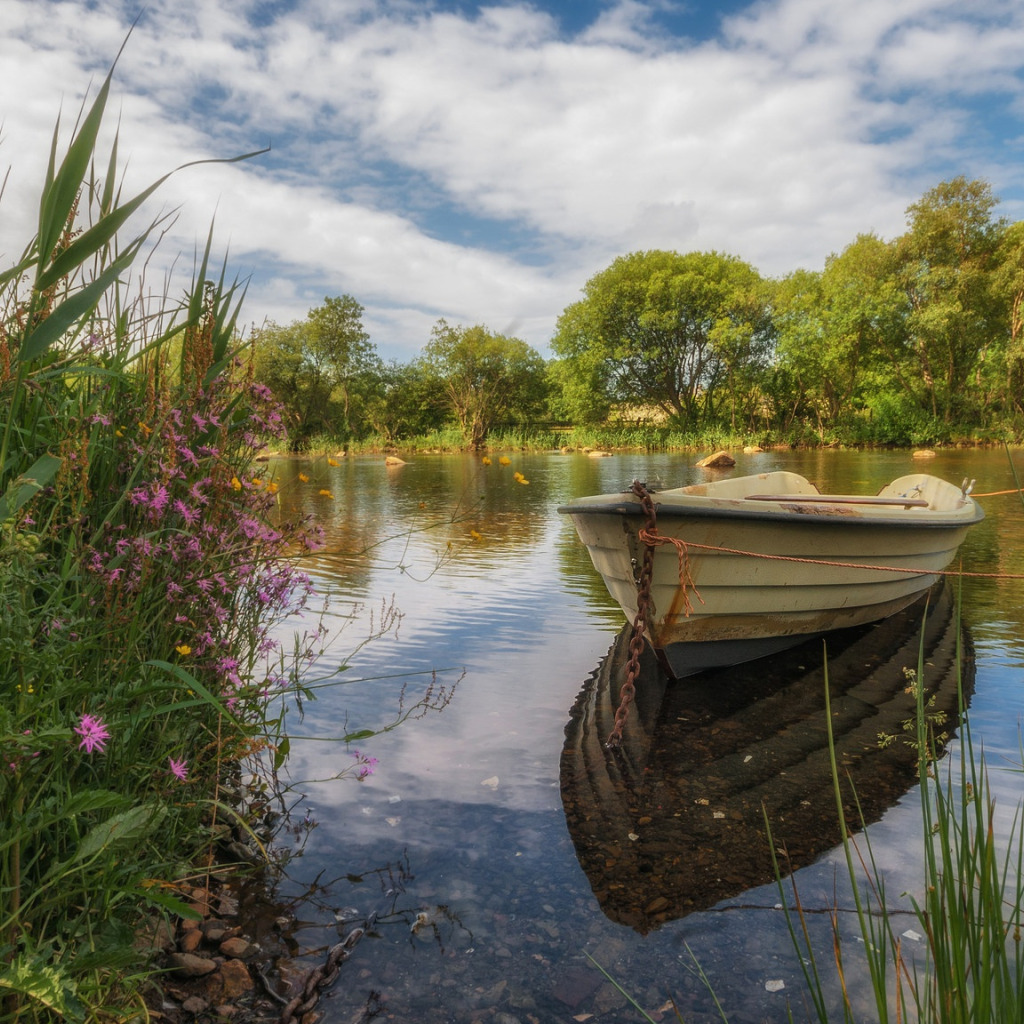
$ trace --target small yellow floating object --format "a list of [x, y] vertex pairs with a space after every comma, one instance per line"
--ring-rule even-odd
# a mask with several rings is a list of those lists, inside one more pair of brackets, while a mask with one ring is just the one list
[[523, 474], [517, 471], [514, 475], [515, 482], [526, 485], [529, 484], [529, 480], [525, 478]]
[[499, 464], [503, 466], [508, 466], [511, 462], [510, 458], [506, 456], [501, 456], [499, 459]]
[[474, 541], [478, 541], [482, 540], [482, 535], [474, 529], [469, 532], [471, 537]]
[[336, 467], [341, 464], [336, 458], [328, 457], [327, 460], [328, 465], [332, 467]]
[[491, 459], [487, 456], [483, 456], [481, 461], [484, 466], [490, 466], [492, 463]]
[[309, 478], [306, 474], [299, 472], [298, 477], [299, 481], [303, 483], [309, 482]]
[[334, 497], [331, 491], [326, 489], [322, 489], [319, 491], [319, 495], [325, 497], [330, 498]]

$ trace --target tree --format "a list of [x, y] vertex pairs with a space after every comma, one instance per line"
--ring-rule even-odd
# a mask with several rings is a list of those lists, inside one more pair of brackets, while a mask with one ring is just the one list
[[310, 310], [305, 321], [295, 321], [284, 327], [271, 323], [254, 333], [255, 355], [254, 375], [269, 387], [286, 408], [292, 437], [298, 441], [323, 432], [345, 440], [365, 425], [364, 410], [379, 387], [384, 367], [361, 324], [362, 307], [351, 297], [326, 298], [323, 305]]
[[492, 426], [506, 420], [525, 421], [542, 408], [546, 392], [545, 365], [543, 357], [522, 340], [492, 333], [482, 325], [470, 327], [452, 326], [442, 319], [435, 324], [422, 361], [427, 373], [437, 381], [469, 444], [474, 448], [482, 447]]
[[1003, 226], [990, 218], [997, 201], [986, 182], [958, 177], [933, 188], [907, 210], [909, 231], [895, 242], [898, 265], [895, 273], [910, 305], [907, 346], [917, 365], [917, 387], [923, 406], [947, 423], [967, 420], [981, 411], [969, 405], [969, 384], [988, 355], [989, 347], [1005, 325], [999, 323], [998, 306], [989, 283]]
[[786, 368], [798, 384], [801, 406], [814, 417], [819, 439], [847, 413], [865, 407], [867, 391], [896, 387], [907, 370], [901, 359], [905, 341], [907, 300], [892, 278], [892, 247], [873, 234], [861, 235], [840, 254], [828, 257], [823, 273], [798, 271], [781, 281], [776, 293], [775, 322], [778, 333], [778, 366]]
[[323, 305], [310, 310], [308, 315], [309, 339], [307, 358], [323, 375], [324, 380], [330, 385], [332, 397], [340, 403], [344, 437], [352, 434], [353, 403], [366, 396], [368, 389], [379, 379], [383, 366], [362, 324], [363, 307], [349, 294], [334, 298], [325, 298]]
[[444, 398], [437, 380], [429, 376], [420, 361], [403, 364], [392, 361], [383, 368], [378, 392], [371, 398], [366, 411], [367, 420], [376, 432], [390, 443], [405, 437], [428, 433], [442, 426], [444, 421]]
[[752, 267], [737, 258], [713, 252], [685, 254], [655, 250], [622, 256], [586, 283], [583, 299], [567, 308], [559, 319], [551, 348], [588, 379], [605, 384], [610, 401], [660, 408], [678, 423], [694, 423], [715, 416], [719, 388], [725, 383], [735, 406], [752, 375], [766, 367], [772, 346], [772, 321], [764, 282]]
[[993, 279], [993, 288], [1005, 326], [1002, 333], [1006, 340], [1002, 370], [1005, 407], [1024, 414], [1024, 221], [1019, 221], [1007, 226], [1001, 238], [998, 253], [998, 267]]
[[559, 359], [550, 360], [547, 365], [548, 399], [549, 412], [554, 419], [578, 425], [603, 423], [607, 419], [611, 406], [603, 363], [593, 360], [588, 363], [583, 357], [577, 360]]

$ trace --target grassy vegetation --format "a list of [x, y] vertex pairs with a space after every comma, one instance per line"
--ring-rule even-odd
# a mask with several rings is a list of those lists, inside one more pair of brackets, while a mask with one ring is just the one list
[[[828, 432], [824, 437], [802, 427], [790, 431], [736, 432], [723, 428], [689, 431], [649, 425], [608, 425], [556, 428], [505, 428], [492, 431], [487, 438], [486, 451], [540, 452], [567, 449], [577, 451], [711, 452], [720, 449], [739, 451], [746, 447], [816, 448], [822, 447], [871, 448], [910, 448], [932, 444], [969, 447], [1002, 444], [1016, 435], [966, 430], [945, 434], [942, 442], [917, 440], [911, 435], [892, 440], [883, 432]], [[389, 452], [418, 454], [467, 452], [470, 448], [459, 428], [453, 426], [421, 435], [395, 440], [376, 435], [346, 440], [328, 435], [310, 437], [303, 451], [309, 454], [335, 453], [341, 451], [356, 455], [380, 454]]]
[[96, 143], [110, 86], [109, 76], [61, 156], [57, 133], [40, 200], [38, 230], [14, 267], [0, 275], [0, 727], [0, 1017], [12, 1021], [119, 1019], [140, 997], [148, 956], [136, 943], [139, 927], [160, 913], [190, 914], [181, 892], [189, 877], [209, 866], [224, 824], [244, 823], [237, 802], [225, 798], [223, 783], [257, 758], [282, 758], [288, 745], [278, 730], [276, 693], [302, 685], [298, 670], [320, 638], [315, 630], [286, 655], [274, 638], [275, 625], [309, 598], [308, 582], [284, 557], [311, 540], [304, 528], [274, 525], [275, 484], [262, 478], [254, 458], [279, 428], [277, 409], [232, 350], [240, 290], [211, 267], [209, 243], [183, 300], [139, 298], [146, 290], [129, 276], [162, 226], [159, 218], [127, 241], [119, 233], [157, 186], [126, 199], [117, 186], [116, 143], [102, 178], [95, 173]]
[[[916, 1021], [925, 1024], [1003, 1024], [1024, 1019], [1024, 812], [1019, 804], [1008, 830], [999, 824], [984, 754], [975, 746], [967, 716], [962, 716], [959, 754], [935, 760], [934, 719], [924, 696], [925, 687], [916, 683], [917, 711], [906, 738], [917, 749], [923, 836], [921, 885], [910, 898], [915, 925], [908, 930], [906, 914], [889, 901], [885, 873], [874, 857], [869, 832], [861, 822], [848, 822], [844, 811], [846, 779], [836, 758], [828, 700], [825, 709], [830, 738], [832, 780], [842, 833], [842, 847], [859, 940], [852, 946], [843, 933], [838, 905], [831, 915], [831, 941], [827, 950], [813, 940], [812, 910], [803, 905], [794, 877], [785, 878], [785, 862], [771, 837], [771, 821], [766, 821], [780, 898], [794, 952], [807, 984], [802, 1014], [789, 1007], [790, 1020], [815, 1020], [822, 1024], [868, 1020], [884, 1024]], [[714, 1016], [728, 1024], [729, 1018], [698, 963], [694, 968], [707, 985]], [[914, 680], [923, 681], [928, 670], [922, 648]], [[624, 991], [632, 1006], [653, 1024], [653, 1019]], [[909, 930], [916, 930], [920, 943], [904, 941]], [[677, 1009], [674, 1016], [682, 1023], [686, 1017]]]
[[[852, 954], [846, 947], [834, 915], [832, 969], [823, 964], [810, 941], [795, 885], [779, 884], [785, 907], [795, 902], [796, 914], [788, 911], [791, 935], [812, 996], [816, 1017], [821, 1023], [840, 1018], [829, 1007], [827, 977], [841, 996], [841, 1020], [856, 1020], [848, 971], [851, 963], [866, 959], [877, 1022], [916, 1020], [930, 1024], [959, 1024], [1024, 1020], [1024, 952], [1020, 938], [1024, 918], [1024, 824], [1019, 807], [1008, 836], [999, 832], [984, 758], [973, 743], [968, 719], [964, 718], [959, 755], [938, 763], [933, 756], [932, 722], [919, 684], [915, 742], [921, 793], [923, 886], [911, 900], [924, 950], [918, 958], [907, 950], [905, 920], [899, 925], [886, 900], [886, 880], [872, 853], [869, 832], [855, 837], [843, 814], [842, 775], [833, 751], [832, 773], [843, 836], [843, 849], [862, 942]], [[921, 653], [916, 678], [923, 681], [927, 669]]]

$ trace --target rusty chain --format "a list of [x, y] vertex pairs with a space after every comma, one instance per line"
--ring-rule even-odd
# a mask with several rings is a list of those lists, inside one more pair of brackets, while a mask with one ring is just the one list
[[[613, 728], [607, 741], [607, 747], [614, 748], [621, 746], [622, 732], [635, 696], [635, 683], [640, 667], [640, 659], [645, 644], [644, 633], [648, 623], [655, 544], [645, 543], [641, 568], [637, 581], [637, 612], [633, 625], [629, 645], [629, 659], [626, 666], [626, 677], [621, 688]], [[656, 534], [656, 512], [652, 497], [644, 484], [634, 479], [630, 492], [638, 497], [646, 519], [645, 529], [639, 533]]]
[[337, 980], [342, 964], [351, 954], [355, 946], [372, 926], [377, 913], [371, 913], [362, 925], [355, 927], [339, 942], [330, 948], [324, 963], [313, 968], [307, 973], [301, 991], [286, 1004], [279, 1019], [279, 1024], [292, 1024], [299, 1021], [316, 1007], [325, 991]]

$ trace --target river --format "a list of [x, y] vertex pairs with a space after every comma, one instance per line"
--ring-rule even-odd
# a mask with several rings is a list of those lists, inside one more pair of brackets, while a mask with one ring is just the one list
[[[275, 894], [292, 912], [283, 927], [296, 971], [321, 961], [326, 948], [372, 911], [378, 918], [319, 1007], [327, 1024], [362, 1020], [518, 1024], [641, 1020], [621, 988], [655, 1020], [673, 1020], [672, 998], [687, 1022], [722, 1020], [711, 991], [733, 1023], [811, 1019], [799, 964], [772, 880], [745, 881], [743, 853], [765, 843], [760, 822], [728, 808], [731, 841], [688, 821], [701, 791], [682, 796], [672, 771], [674, 742], [685, 755], [758, 718], [743, 700], [714, 701], [749, 684], [769, 697], [776, 678], [806, 675], [812, 689], [818, 646], [692, 685], [688, 680], [648, 696], [660, 738], [631, 781], [597, 785], [573, 774], [571, 749], [581, 741], [579, 701], [600, 682], [623, 621], [558, 505], [573, 496], [626, 489], [634, 478], [674, 487], [706, 478], [688, 454], [512, 454], [504, 466], [495, 452], [487, 466], [479, 456], [423, 455], [391, 468], [380, 457], [271, 461], [285, 515], [316, 514], [328, 544], [306, 563], [320, 593], [331, 600], [325, 623], [335, 635], [314, 674], [344, 673], [290, 718], [291, 754], [285, 774], [291, 815], [278, 845], [292, 852]], [[1011, 816], [1021, 792], [1019, 712], [1024, 691], [1024, 582], [977, 576], [960, 581], [972, 735], [985, 750], [1001, 815]], [[922, 464], [906, 452], [775, 451], [738, 456], [734, 475], [785, 468], [806, 475], [824, 490], [873, 492], [893, 477], [921, 469], [987, 493], [1014, 487], [1009, 455], [1001, 450], [953, 450]], [[803, 863], [794, 877], [829, 979], [834, 907], [853, 978], [863, 957], [841, 854], [830, 848], [829, 799], [809, 790], [778, 825], [779, 840]], [[874, 857], [885, 874], [889, 906], [915, 934], [908, 894], [921, 890], [922, 843], [918, 789], [888, 774], [879, 779], [870, 835]], [[961, 549], [964, 570], [981, 574], [1024, 574], [1024, 515], [1019, 497], [980, 498], [987, 515]], [[632, 856], [638, 833], [605, 836], [618, 827], [606, 796], [644, 787], [643, 829], [661, 837], [641, 859]], [[850, 641], [850, 662], [906, 643], [906, 637], [867, 632]], [[428, 702], [399, 726], [347, 746], [335, 739], [355, 730], [383, 730], [424, 699]], [[357, 782], [353, 749], [378, 760], [371, 775]], [[701, 716], [700, 733], [668, 734], [673, 721], [691, 729]], [[390, 618], [392, 604], [398, 617], [383, 636], [363, 642]], [[701, 871], [685, 893], [682, 875], [699, 861]], [[853, 1000], [869, 1017], [871, 996], [864, 988]]]

